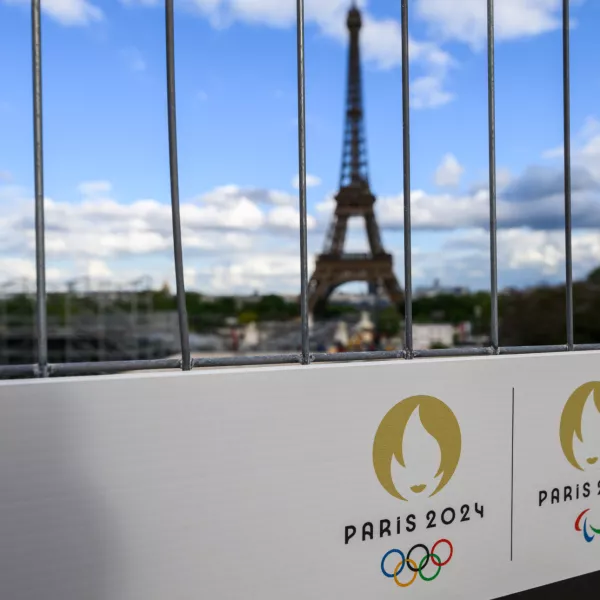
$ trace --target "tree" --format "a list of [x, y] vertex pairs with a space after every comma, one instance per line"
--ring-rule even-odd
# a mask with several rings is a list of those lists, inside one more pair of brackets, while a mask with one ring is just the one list
[[391, 306], [382, 309], [379, 313], [376, 326], [379, 333], [388, 337], [396, 336], [400, 332], [401, 326], [401, 319], [399, 314], [395, 307]]
[[250, 310], [245, 310], [238, 315], [238, 321], [240, 325], [246, 325], [250, 323], [258, 321], [258, 315], [256, 311]]
[[503, 346], [529, 346], [565, 344], [566, 322], [565, 291], [564, 286], [548, 286], [521, 291], [513, 290], [500, 296], [499, 300], [500, 318], [500, 339]]
[[598, 285], [600, 285], [600, 267], [597, 267], [597, 268], [593, 270], [588, 274], [587, 278], [587, 282], [591, 284]]
[[294, 318], [300, 315], [300, 309], [298, 303], [294, 302], [289, 302], [280, 296], [276, 295], [267, 295], [260, 298], [254, 307], [258, 314], [260, 320], [272, 320], [276, 321]]

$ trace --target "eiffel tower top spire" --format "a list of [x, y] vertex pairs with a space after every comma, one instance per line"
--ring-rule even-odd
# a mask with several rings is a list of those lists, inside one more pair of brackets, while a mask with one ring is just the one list
[[347, 25], [350, 36], [345, 124], [340, 183], [340, 188], [351, 186], [369, 189], [367, 153], [364, 126], [364, 117], [359, 37], [362, 24], [362, 16], [360, 11], [353, 0], [347, 16]]

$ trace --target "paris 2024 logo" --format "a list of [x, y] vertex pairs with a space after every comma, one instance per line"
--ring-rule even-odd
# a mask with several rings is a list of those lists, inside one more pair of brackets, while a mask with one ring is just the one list
[[[446, 487], [452, 478], [459, 464], [462, 444], [461, 431], [457, 418], [446, 404], [434, 396], [419, 395], [407, 398], [395, 405], [385, 416], [378, 427], [373, 444], [373, 467], [378, 480], [384, 490], [393, 497], [403, 502], [414, 502], [424, 496], [433, 497]], [[415, 543], [407, 550], [392, 548], [385, 553], [380, 562], [380, 573], [401, 588], [410, 587], [418, 578], [427, 583], [435, 580], [454, 557], [454, 546], [449, 539], [442, 537], [430, 546], [423, 543]], [[483, 519], [483, 506], [465, 504], [458, 508], [449, 507], [438, 513], [430, 509], [423, 521], [423, 529], [469, 521], [478, 515]], [[427, 461], [422, 459], [420, 449], [423, 444], [417, 446], [418, 450], [407, 459], [407, 430], [416, 428], [426, 434], [424, 446], [429, 441], [439, 458], [433, 469], [426, 469]], [[380, 537], [400, 534], [403, 527], [408, 534], [418, 529], [421, 521], [414, 513], [403, 517], [398, 517], [395, 522], [386, 519], [380, 521], [379, 528]], [[363, 526], [363, 541], [365, 538], [365, 526]]]
[[[395, 405], [384, 417], [376, 433], [373, 448], [373, 466], [379, 482], [388, 493], [399, 500], [407, 501], [405, 488], [414, 494], [427, 493], [430, 497], [436, 495], [449, 483], [457, 468], [460, 458], [462, 441], [459, 423], [451, 409], [443, 402], [436, 397], [420, 395], [408, 398]], [[402, 481], [402, 491], [399, 491], [392, 475], [394, 461], [403, 468], [404, 473], [401, 479], [415, 475], [414, 470], [408, 471], [404, 453], [405, 435], [411, 417], [418, 416], [424, 429], [439, 445], [440, 459], [439, 466], [434, 476], [429, 475], [416, 481]], [[419, 476], [424, 475], [417, 472]]]
[[[560, 423], [560, 441], [563, 453], [569, 464], [579, 471], [585, 472], [598, 471], [600, 466], [599, 460], [600, 454], [600, 382], [588, 382], [575, 390], [569, 398], [562, 412]], [[593, 526], [597, 523], [600, 527], [600, 510], [588, 508], [578, 514], [574, 526], [575, 530], [588, 543], [593, 542], [600, 533], [600, 528]], [[565, 486], [562, 497], [558, 489], [552, 491], [551, 502], [570, 500], [573, 496], [587, 498], [593, 495], [593, 484], [589, 482], [575, 486]], [[600, 481], [597, 481], [596, 497], [600, 496]]]

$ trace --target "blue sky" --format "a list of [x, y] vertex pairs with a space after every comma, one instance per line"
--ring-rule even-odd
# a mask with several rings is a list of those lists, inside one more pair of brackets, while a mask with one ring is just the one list
[[[43, 34], [45, 175], [49, 280], [52, 287], [83, 274], [98, 280], [126, 281], [147, 273], [158, 284], [172, 279], [165, 88], [164, 19], [163, 3], [152, 0], [44, 0]], [[176, 38], [180, 179], [188, 287], [219, 293], [261, 291], [296, 292], [298, 285], [297, 166], [295, 0], [189, 0], [176, 3]], [[415, 285], [425, 285], [437, 276], [445, 283], [484, 289], [488, 286], [487, 195], [487, 117], [485, 31], [485, 0], [412, 0], [411, 23], [412, 134]], [[497, 107], [501, 286], [563, 280], [562, 107], [560, 0], [504, 0], [497, 13]], [[0, 280], [33, 276], [30, 19], [27, 1], [0, 0], [0, 217]], [[396, 256], [397, 273], [402, 282], [402, 172], [399, 2], [364, 1], [363, 56], [370, 174], [386, 245]], [[311, 257], [321, 248], [339, 176], [346, 66], [345, 0], [306, 0], [308, 166]], [[595, 64], [600, 7], [591, 0], [572, 2], [572, 48], [575, 247], [575, 275], [582, 276], [600, 262], [600, 121], [596, 100], [600, 94], [600, 75]], [[361, 228], [353, 228], [348, 242], [351, 250], [365, 247]]]

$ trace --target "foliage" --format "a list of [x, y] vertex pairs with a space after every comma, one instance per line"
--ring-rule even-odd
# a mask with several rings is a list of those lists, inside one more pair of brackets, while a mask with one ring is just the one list
[[395, 307], [390, 306], [381, 310], [379, 313], [376, 325], [379, 332], [384, 336], [391, 337], [398, 335], [401, 329], [401, 316]]
[[440, 342], [435, 342], [430, 345], [430, 349], [437, 350], [441, 350], [446, 349], [449, 347], [448, 346]]
[[534, 288], [526, 290], [512, 290], [505, 293], [499, 298], [500, 326], [500, 341], [503, 346], [526, 345], [552, 345], [565, 343], [566, 327], [565, 292], [564, 286]]
[[272, 320], [277, 321], [282, 320], [286, 320], [300, 316], [300, 309], [299, 302], [290, 302], [277, 295], [268, 295], [260, 298], [255, 308], [259, 320]]
[[597, 267], [597, 268], [590, 272], [587, 277], [587, 282], [591, 284], [600, 285], [600, 267]]
[[300, 314], [300, 308], [298, 302], [290, 302], [279, 296], [270, 295], [248, 299], [229, 297], [220, 297], [208, 298], [196, 293], [187, 293], [187, 308], [190, 321], [190, 328], [194, 331], [205, 331], [225, 326], [230, 319], [234, 319], [242, 325], [255, 321], [282, 321], [297, 318]]
[[479, 321], [489, 323], [490, 310], [491, 304], [490, 295], [486, 292], [476, 292], [471, 294], [458, 295], [442, 294], [429, 298], [421, 298], [413, 300], [413, 318], [415, 322], [420, 323], [442, 322], [457, 325], [462, 322], [469, 321]]
[[[566, 294], [564, 285], [532, 287], [522, 290], [506, 290], [499, 296], [500, 342], [503, 346], [518, 346], [566, 344]], [[254, 321], [282, 321], [300, 318], [300, 306], [296, 299], [289, 300], [277, 295], [257, 296], [248, 298], [222, 297], [210, 297], [194, 292], [185, 294], [190, 330], [198, 332], [213, 331], [233, 321], [244, 324]], [[491, 301], [487, 291], [460, 295], [445, 295], [415, 299], [413, 303], [413, 318], [415, 323], [450, 323], [455, 325], [467, 321], [473, 324], [473, 333], [487, 335], [490, 329]], [[600, 267], [590, 272], [586, 279], [574, 284], [574, 321], [575, 343], [600, 343]], [[177, 298], [166, 286], [159, 290], [106, 299], [104, 309], [109, 312], [119, 309], [129, 311], [136, 303], [142, 311], [147, 307], [160, 312], [177, 310]], [[61, 293], [50, 293], [47, 299], [48, 315], [62, 323], [66, 314], [93, 314], [99, 312], [98, 300], [93, 296], [66, 295]], [[9, 319], [35, 319], [35, 296], [31, 294], [17, 294], [0, 300], [0, 313]], [[396, 336], [401, 330], [403, 317], [393, 306], [380, 309], [376, 317], [379, 332], [385, 336]], [[327, 304], [314, 314], [316, 318], [336, 319], [348, 315], [356, 316], [360, 309], [346, 305]]]
[[359, 310], [355, 306], [343, 304], [318, 303], [315, 309], [314, 314], [316, 319], [338, 319], [347, 315], [355, 315], [359, 313]]
[[240, 325], [246, 325], [250, 323], [258, 321], [258, 312], [251, 310], [245, 310], [239, 314], [237, 320]]

